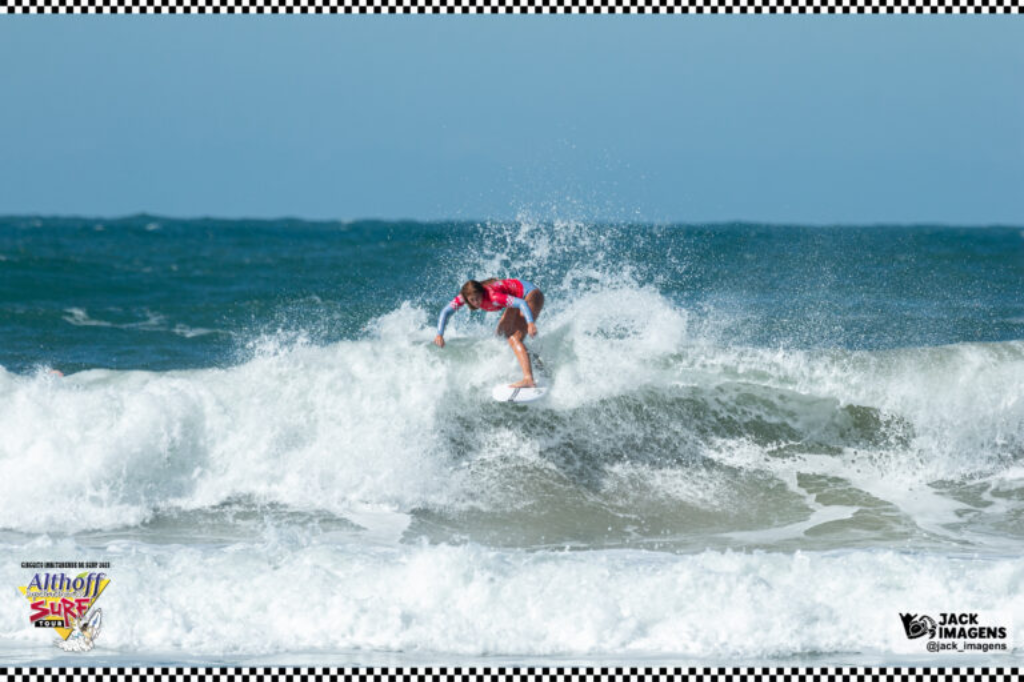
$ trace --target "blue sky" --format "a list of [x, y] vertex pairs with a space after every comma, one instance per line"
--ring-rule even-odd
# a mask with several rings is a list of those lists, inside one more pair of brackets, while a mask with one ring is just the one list
[[923, 222], [1024, 225], [1024, 17], [715, 17], [428, 17], [0, 17], [0, 214], [116, 216], [140, 212], [179, 216], [338, 218], [505, 219], [524, 213], [534, 217], [698, 222], [732, 219], [808, 223]]

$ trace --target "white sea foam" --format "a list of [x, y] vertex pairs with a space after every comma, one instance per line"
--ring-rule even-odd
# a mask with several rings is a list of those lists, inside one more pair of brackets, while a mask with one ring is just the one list
[[[907, 646], [899, 619], [900, 612], [996, 611], [1009, 631], [1018, 658], [1024, 645], [1024, 567], [1013, 558], [978, 559], [887, 551], [799, 552], [793, 554], [709, 552], [687, 555], [632, 551], [547, 552], [499, 551], [477, 546], [323, 544], [309, 534], [270, 538], [261, 545], [162, 547], [119, 542], [98, 552], [59, 542], [3, 550], [9, 560], [0, 565], [0, 582], [22, 585], [32, 572], [18, 567], [19, 561], [99, 554], [112, 562], [109, 587], [101, 599], [106, 620], [96, 651], [168, 656], [215, 655], [230, 658], [288, 652], [377, 651], [435, 652], [459, 655], [565, 656], [570, 655], [672, 656], [698, 659], [761, 658], [806, 654], [869, 653], [893, 656]], [[32, 647], [50, 636], [27, 626], [28, 605], [17, 600], [0, 601], [0, 639]]]

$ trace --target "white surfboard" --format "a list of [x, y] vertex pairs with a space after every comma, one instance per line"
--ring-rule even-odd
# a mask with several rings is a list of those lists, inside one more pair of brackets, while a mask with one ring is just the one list
[[533, 388], [510, 388], [507, 383], [496, 386], [493, 390], [492, 395], [493, 399], [500, 402], [519, 403], [529, 403], [537, 401], [545, 397], [549, 388], [541, 385]]

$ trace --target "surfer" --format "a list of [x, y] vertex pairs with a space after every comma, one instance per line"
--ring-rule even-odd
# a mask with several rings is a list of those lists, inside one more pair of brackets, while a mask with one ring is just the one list
[[467, 304], [472, 309], [482, 309], [488, 311], [504, 310], [495, 332], [506, 337], [522, 369], [524, 379], [509, 386], [513, 388], [524, 388], [537, 386], [533, 377], [530, 357], [523, 342], [525, 335], [536, 336], [537, 332], [535, 321], [542, 309], [544, 302], [543, 292], [526, 280], [492, 278], [483, 281], [469, 280], [463, 286], [460, 293], [441, 311], [434, 343], [442, 349], [445, 345], [443, 335], [449, 316], [460, 307]]

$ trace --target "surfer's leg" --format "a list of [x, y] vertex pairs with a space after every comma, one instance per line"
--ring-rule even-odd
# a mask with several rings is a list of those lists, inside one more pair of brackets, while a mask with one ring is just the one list
[[495, 330], [495, 335], [502, 335], [508, 337], [515, 332], [516, 328], [513, 324], [514, 316], [521, 316], [518, 310], [511, 308], [506, 308], [503, 312], [501, 317]]
[[[532, 387], [536, 385], [533, 378], [532, 369], [530, 358], [523, 341], [523, 330], [519, 330], [508, 336], [508, 342], [518, 360], [523, 373], [523, 378], [521, 381], [511, 384], [510, 387], [517, 388]], [[515, 313], [521, 320], [522, 316], [517, 310]], [[523, 324], [525, 327], [525, 322], [523, 319]]]
[[[519, 310], [508, 307], [504, 312], [498, 326], [497, 333], [501, 333], [508, 337], [508, 342], [520, 364], [523, 374], [523, 380], [509, 385], [513, 387], [532, 387], [536, 385], [533, 377], [531, 359], [524, 343], [528, 329], [527, 322]], [[538, 289], [534, 289], [527, 296], [525, 300], [530, 308], [535, 321], [539, 316], [544, 304], [544, 298], [542, 292]]]

